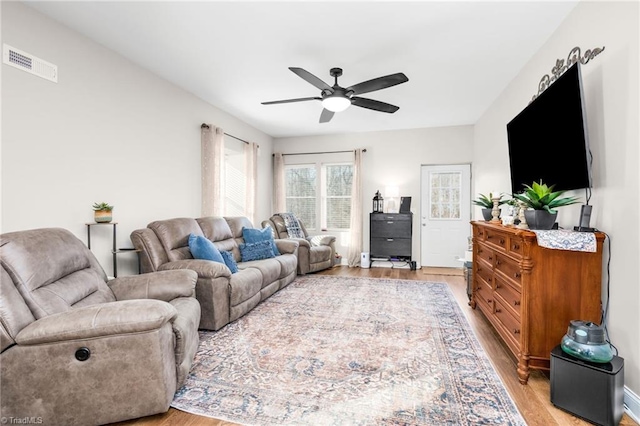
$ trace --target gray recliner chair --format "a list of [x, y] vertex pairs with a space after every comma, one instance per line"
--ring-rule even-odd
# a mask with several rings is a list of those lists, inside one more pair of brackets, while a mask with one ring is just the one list
[[276, 214], [261, 223], [263, 228], [269, 226], [273, 231], [275, 239], [290, 239], [299, 242], [298, 255], [298, 262], [297, 273], [300, 275], [315, 272], [333, 267], [336, 250], [335, 245], [336, 236], [322, 235], [310, 236], [305, 227], [302, 221], [298, 219], [300, 227], [304, 234], [305, 238], [289, 238], [289, 236], [285, 221], [282, 217]]
[[167, 411], [175, 393], [185, 380], [197, 349], [200, 306], [194, 296], [197, 273], [188, 270], [170, 271], [118, 278], [108, 281], [104, 271], [93, 255], [79, 239], [65, 229], [49, 228], [0, 234], [0, 286], [0, 334], [1, 418], [35, 418], [40, 424], [89, 425], [110, 423]]

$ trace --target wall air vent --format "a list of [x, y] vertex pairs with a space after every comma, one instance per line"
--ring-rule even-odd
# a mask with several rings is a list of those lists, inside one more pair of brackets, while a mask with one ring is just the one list
[[57, 66], [27, 53], [14, 48], [6, 44], [3, 44], [3, 62], [6, 64], [30, 73], [48, 80], [57, 83]]

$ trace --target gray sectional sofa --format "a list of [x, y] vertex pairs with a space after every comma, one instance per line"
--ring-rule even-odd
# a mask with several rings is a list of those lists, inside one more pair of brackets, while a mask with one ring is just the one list
[[[212, 330], [217, 330], [247, 313], [264, 300], [293, 281], [296, 276], [298, 247], [300, 243], [290, 240], [275, 240], [280, 255], [273, 258], [246, 262], [242, 262], [239, 247], [244, 241], [242, 237], [243, 227], [253, 228], [252, 223], [245, 217], [205, 217], [201, 218], [177, 218], [152, 222], [144, 229], [136, 230], [131, 233], [131, 239], [140, 256], [141, 273], [170, 270], [186, 269], [195, 271], [198, 275], [196, 286], [196, 297], [201, 306], [200, 328]], [[230, 251], [237, 263], [239, 271], [233, 274], [225, 264], [212, 261], [194, 259], [189, 249], [188, 240], [190, 234], [207, 237], [220, 251]]]

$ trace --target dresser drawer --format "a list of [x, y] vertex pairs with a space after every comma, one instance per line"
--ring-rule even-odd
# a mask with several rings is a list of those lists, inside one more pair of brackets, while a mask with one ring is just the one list
[[484, 245], [478, 245], [477, 252], [477, 256], [481, 259], [486, 261], [489, 265], [493, 266], [494, 254], [493, 250], [489, 248]]
[[511, 314], [508, 309], [502, 303], [499, 299], [495, 299], [494, 302], [495, 306], [494, 313], [495, 319], [496, 317], [501, 325], [502, 325], [504, 330], [508, 335], [511, 340], [519, 346], [521, 330], [521, 325], [520, 321]]
[[495, 286], [495, 291], [503, 301], [506, 306], [508, 306], [512, 313], [516, 318], [520, 318], [521, 301], [522, 297], [520, 292], [507, 280], [505, 280], [497, 275], [494, 276]]
[[475, 226], [473, 228], [473, 236], [476, 241], [484, 241], [486, 240], [486, 236], [485, 229], [481, 227]]
[[512, 235], [509, 239], [509, 243], [508, 252], [516, 257], [520, 258], [522, 257], [523, 249], [523, 243], [521, 238], [513, 236]]
[[478, 300], [490, 308], [490, 313], [493, 309], [493, 292], [492, 288], [481, 280], [476, 280], [475, 285], [476, 283], [475, 295], [476, 293], [476, 300]]
[[521, 287], [521, 271], [520, 267], [516, 261], [505, 256], [500, 254], [496, 254], [495, 265], [495, 270], [499, 271], [512, 281], [512, 282], [519, 290]]
[[486, 283], [488, 284], [486, 285], [492, 286], [493, 284], [493, 273], [491, 268], [483, 266], [483, 265], [479, 263], [475, 268], [475, 272], [477, 277]]
[[494, 246], [503, 252], [507, 252], [509, 238], [508, 234], [492, 229], [485, 229], [486, 237], [486, 241]]

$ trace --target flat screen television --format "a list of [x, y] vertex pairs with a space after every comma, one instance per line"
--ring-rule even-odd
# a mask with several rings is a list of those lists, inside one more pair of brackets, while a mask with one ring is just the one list
[[571, 190], [591, 187], [590, 159], [585, 118], [584, 101], [579, 63], [575, 63], [511, 121], [507, 125], [508, 142], [512, 193], [521, 193], [524, 189], [523, 184], [531, 185], [534, 181], [556, 186], [554, 190]]

